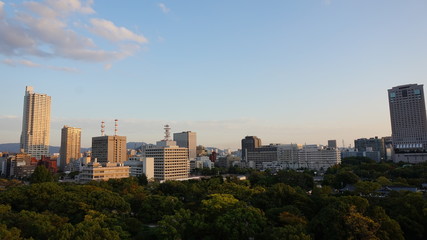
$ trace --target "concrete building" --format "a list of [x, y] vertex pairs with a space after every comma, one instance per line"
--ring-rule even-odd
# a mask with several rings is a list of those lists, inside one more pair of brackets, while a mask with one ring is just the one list
[[196, 147], [197, 149], [197, 137], [195, 132], [187, 131], [186, 132], [176, 133], [173, 134], [173, 139], [179, 147], [188, 148], [189, 154], [189, 159], [192, 160], [196, 158], [197, 156], [197, 152]]
[[319, 145], [306, 145], [304, 146], [300, 144], [271, 144], [269, 145], [260, 147], [251, 152], [248, 152], [248, 160], [255, 162], [255, 168], [260, 169], [264, 169], [269, 168], [274, 170], [285, 169], [301, 169], [322, 170], [326, 171], [326, 169], [333, 165], [341, 163], [341, 154], [338, 149], [326, 148]]
[[217, 161], [215, 162], [215, 166], [220, 168], [224, 168], [228, 169], [228, 168], [232, 167], [234, 162], [240, 162], [242, 158], [230, 155], [228, 155], [226, 156], [219, 157]]
[[145, 174], [148, 180], [150, 180], [154, 179], [154, 158], [148, 158], [140, 156], [136, 156], [132, 157], [129, 157], [128, 161], [124, 161], [124, 166], [129, 166], [130, 168], [130, 176], [137, 177], [142, 176], [140, 175]]
[[91, 158], [93, 162], [96, 158], [99, 163], [108, 163], [106, 162], [115, 163], [124, 163], [127, 159], [126, 140], [126, 136], [99, 136], [92, 138], [92, 153]]
[[192, 160], [190, 160], [190, 169], [191, 171], [195, 169], [209, 168], [210, 169], [214, 167], [214, 163], [209, 159], [210, 158], [206, 156], [202, 156], [200, 157], [196, 157], [196, 159]]
[[[383, 138], [379, 138], [376, 136], [372, 138], [362, 138], [354, 140], [354, 145], [357, 150], [357, 151], [364, 152], [369, 152], [370, 158], [378, 162], [382, 160], [386, 160], [386, 151], [385, 147], [384, 140]], [[379, 155], [379, 157], [376, 156]], [[371, 153], [374, 152], [376, 153]]]
[[22, 131], [20, 141], [20, 148], [25, 152], [40, 160], [42, 156], [48, 156], [49, 152], [50, 130], [51, 97], [45, 94], [34, 93], [33, 87], [27, 86], [25, 91], [23, 112]]
[[190, 162], [188, 158], [188, 149], [184, 148], [174, 145], [168, 145], [166, 146], [157, 146], [153, 148], [147, 148], [145, 151], [145, 156], [148, 158], [154, 158], [154, 178], [157, 180], [172, 180], [179, 179], [188, 178], [190, 170]]
[[335, 140], [328, 140], [328, 147], [331, 148], [337, 148], [337, 141]]
[[262, 169], [263, 165], [261, 164], [264, 162], [271, 162], [278, 161], [278, 154], [277, 145], [271, 144], [270, 145], [262, 146], [258, 147], [251, 151], [246, 151], [246, 162], [254, 162], [256, 170], [257, 169]]
[[79, 182], [85, 183], [94, 180], [99, 180], [99, 181], [103, 180], [105, 181], [111, 179], [128, 178], [129, 174], [130, 166], [123, 166], [117, 163], [106, 163], [102, 165], [99, 162], [95, 161], [90, 163], [83, 167], [81, 172], [79, 176]]
[[325, 148], [319, 145], [305, 145], [299, 152], [299, 160], [300, 168], [304, 168], [313, 170], [322, 171], [326, 171], [330, 167], [341, 163], [341, 154], [339, 150], [335, 149]]
[[65, 171], [67, 166], [70, 162], [80, 158], [81, 138], [81, 129], [67, 126], [64, 126], [61, 131], [61, 136], [60, 159], [60, 166], [59, 166], [61, 171]]
[[262, 143], [261, 144], [261, 139], [255, 136], [246, 136], [245, 138], [241, 140], [242, 152], [242, 160], [244, 161], [248, 161], [247, 158], [247, 153], [253, 151], [257, 148], [261, 147]]
[[150, 158], [154, 158], [154, 179], [162, 181], [167, 180], [171, 180], [184, 179], [189, 177], [190, 169], [190, 162], [188, 156], [188, 148], [185, 148], [177, 146], [175, 141], [170, 140], [170, 129], [169, 125], [165, 125], [165, 138], [162, 140], [157, 142], [157, 146], [146, 146], [145, 151], [145, 157]]
[[392, 140], [394, 152], [393, 161], [397, 162], [401, 161], [413, 163], [427, 161], [427, 123], [425, 101], [423, 85], [413, 84], [408, 84], [406, 85], [397, 86], [388, 90], [388, 96], [391, 122], [392, 132]]

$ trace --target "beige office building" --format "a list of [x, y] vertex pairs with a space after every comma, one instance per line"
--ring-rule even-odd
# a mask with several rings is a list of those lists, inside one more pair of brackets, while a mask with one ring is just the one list
[[101, 180], [106, 181], [110, 179], [128, 178], [129, 176], [129, 170], [130, 170], [129, 166], [123, 166], [119, 165], [116, 163], [107, 163], [102, 165], [98, 162], [95, 161], [90, 163], [83, 167], [81, 172], [79, 176], [79, 182], [85, 183], [94, 180]]
[[91, 159], [93, 162], [96, 158], [99, 163], [108, 163], [106, 162], [115, 163], [123, 163], [127, 161], [126, 140], [126, 136], [99, 136], [92, 138], [92, 152]]
[[80, 158], [81, 138], [81, 129], [67, 126], [63, 126], [61, 133], [61, 137], [60, 160], [60, 170], [64, 171], [69, 163]]
[[192, 160], [196, 158], [197, 156], [197, 149], [196, 151], [197, 145], [197, 137], [195, 132], [187, 131], [186, 132], [176, 133], [173, 134], [173, 139], [179, 147], [188, 148], [189, 155], [189, 159]]
[[45, 94], [34, 93], [33, 87], [27, 85], [24, 100], [22, 130], [20, 142], [20, 148], [25, 152], [38, 159], [41, 159], [41, 156], [48, 156], [49, 152], [50, 130], [51, 97]]
[[172, 180], [188, 178], [190, 170], [190, 162], [188, 156], [188, 148], [184, 148], [171, 144], [164, 144], [165, 146], [161, 146], [162, 144], [157, 144], [159, 145], [154, 147], [145, 149], [145, 156], [148, 158], [154, 158], [154, 178], [157, 180]]

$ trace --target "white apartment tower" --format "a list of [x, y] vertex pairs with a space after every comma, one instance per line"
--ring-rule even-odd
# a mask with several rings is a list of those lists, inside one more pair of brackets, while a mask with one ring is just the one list
[[45, 94], [34, 93], [33, 87], [27, 85], [24, 100], [22, 130], [20, 142], [20, 147], [24, 152], [29, 154], [33, 157], [40, 159], [44, 155], [49, 155], [50, 127], [51, 97]]
[[81, 129], [67, 126], [64, 126], [61, 131], [61, 137], [60, 160], [60, 168], [63, 172], [64, 171], [66, 166], [70, 163], [70, 161], [76, 160], [80, 158], [81, 138]]

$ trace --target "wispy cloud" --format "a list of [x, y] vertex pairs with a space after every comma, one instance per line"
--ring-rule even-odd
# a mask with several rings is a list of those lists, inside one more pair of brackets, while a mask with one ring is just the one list
[[92, 25], [89, 29], [91, 32], [97, 35], [109, 40], [113, 42], [128, 41], [133, 41], [139, 43], [147, 43], [148, 41], [144, 36], [136, 34], [126, 28], [116, 26], [113, 22], [103, 19], [98, 19], [94, 18], [90, 20], [90, 21]]
[[162, 11], [162, 12], [166, 14], [170, 12], [170, 9], [163, 3], [159, 3], [158, 6]]
[[17, 59], [19, 60], [11, 59], [5, 59], [1, 61], [4, 64], [15, 67], [19, 65], [26, 66], [26, 67], [43, 68], [59, 71], [72, 72], [78, 72], [78, 70], [74, 68], [65, 67], [61, 67], [49, 65], [43, 65], [36, 63], [33, 62], [29, 60], [23, 59]]
[[[36, 1], [28, 1], [21, 4], [11, 4], [7, 6], [13, 10], [6, 13], [4, 3], [0, 1], [0, 32], [5, 34], [0, 34], [0, 55], [18, 58], [30, 57], [47, 58], [60, 58], [80, 61], [93, 62], [106, 62], [110, 64], [115, 61], [122, 59], [135, 54], [140, 49], [140, 45], [149, 42], [142, 34], [135, 33], [124, 27], [116, 26], [113, 22], [106, 19], [92, 18], [89, 23], [75, 24], [74, 19], [84, 16], [90, 15], [96, 13], [92, 6], [94, 1], [68, 0], [45, 0], [40, 2]], [[102, 49], [90, 36], [90, 34], [85, 35], [81, 33], [82, 26], [88, 26], [89, 32], [110, 41], [110, 45], [108, 50]], [[30, 64], [29, 67], [37, 67]], [[25, 65], [24, 61], [19, 64]], [[78, 32], [76, 28], [80, 28]]]
[[14, 115], [0, 115], [0, 119], [19, 119], [19, 117]]

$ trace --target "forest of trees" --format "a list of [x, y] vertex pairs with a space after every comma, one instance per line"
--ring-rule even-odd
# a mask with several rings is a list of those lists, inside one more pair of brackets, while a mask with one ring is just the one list
[[[248, 171], [247, 180], [239, 180], [234, 177], [213, 176], [202, 180], [155, 182], [148, 184], [145, 177], [113, 180], [85, 184], [63, 183], [56, 182], [55, 177], [40, 167], [30, 179], [31, 185], [15, 180], [0, 179], [0, 239], [185, 239], [288, 239], [297, 240], [320, 239], [427, 239], [427, 203], [426, 194], [421, 192], [393, 191], [386, 195], [378, 195], [377, 190], [385, 186], [409, 186], [420, 187], [422, 183], [427, 183], [427, 163], [415, 165], [407, 165], [390, 163], [376, 163], [366, 158], [352, 158], [343, 160], [342, 164], [331, 168], [325, 173], [323, 183], [313, 182], [313, 171], [300, 172], [288, 170], [273, 172]], [[356, 186], [354, 191], [336, 191], [349, 184]], [[229, 171], [244, 171], [233, 169]]]

